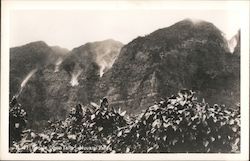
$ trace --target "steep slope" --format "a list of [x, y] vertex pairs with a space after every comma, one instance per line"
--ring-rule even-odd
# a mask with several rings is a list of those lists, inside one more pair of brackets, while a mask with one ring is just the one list
[[59, 64], [58, 60], [62, 61], [66, 53], [67, 55], [67, 50], [59, 47], [54, 48], [49, 46], [43, 41], [39, 41], [37, 42], [33, 42], [19, 47], [15, 47], [10, 49], [10, 99], [15, 95], [28, 113], [29, 115], [29, 123], [33, 124], [37, 124], [37, 121], [46, 120], [50, 118], [49, 108], [46, 105], [47, 94], [48, 92], [47, 88], [46, 77], [44, 77], [44, 73], [45, 69], [49, 68], [53, 68], [54, 71]]
[[75, 48], [71, 51], [69, 56], [63, 61], [62, 67], [68, 74], [71, 78], [70, 82], [69, 82], [72, 88], [74, 94], [70, 99], [73, 105], [76, 100], [84, 103], [88, 103], [93, 100], [93, 96], [96, 88], [96, 84], [100, 79], [104, 72], [110, 69], [118, 55], [122, 46], [124, 46], [120, 42], [109, 39], [103, 41], [88, 43], [77, 48]]
[[86, 44], [69, 52], [68, 50], [57, 46], [51, 47], [43, 42], [35, 42], [19, 47], [11, 48], [10, 51], [10, 98], [19, 92], [18, 101], [23, 105], [29, 116], [29, 123], [32, 128], [41, 128], [43, 123], [45, 123], [51, 119], [63, 119], [68, 111], [79, 102], [86, 104], [91, 101], [96, 82], [100, 80], [100, 70], [107, 70], [111, 67], [119, 52], [122, 44], [113, 40], [107, 40], [105, 41], [95, 42]]
[[47, 87], [47, 93], [46, 100], [45, 104], [46, 108], [50, 109], [50, 119], [58, 119], [65, 118], [66, 113], [68, 113], [70, 109], [76, 105], [77, 103], [88, 104], [92, 101], [96, 85], [100, 78], [100, 71], [103, 69], [107, 70], [111, 67], [114, 61], [118, 55], [122, 45], [121, 43], [113, 40], [106, 40], [97, 42], [88, 43], [79, 47], [75, 48], [65, 57], [57, 70], [53, 70], [53, 66], [48, 67], [43, 71], [44, 77]]
[[15, 94], [12, 92], [17, 92], [23, 80], [30, 71], [34, 70], [38, 70], [42, 69], [48, 65], [54, 64], [52, 65], [58, 66], [59, 64], [67, 54], [69, 51], [66, 49], [61, 48], [58, 46], [53, 47], [49, 47], [45, 42], [41, 41], [36, 41], [38, 42], [33, 42], [19, 47], [15, 47], [10, 49], [10, 93], [11, 97]]
[[80, 66], [81, 68], [82, 69], [88, 66], [90, 62], [94, 62], [99, 68], [99, 75], [102, 76], [104, 72], [105, 72], [109, 69], [110, 69], [118, 55], [123, 45], [123, 44], [117, 41], [110, 39], [107, 40], [94, 42], [92, 43], [88, 43], [79, 47], [75, 48], [71, 51], [70, 56], [67, 57], [63, 64], [64, 69], [69, 72], [73, 71], [75, 66]]
[[178, 91], [179, 89], [186, 88], [194, 90], [202, 97], [206, 98], [209, 103], [234, 103], [239, 101], [239, 74], [240, 60], [239, 56], [229, 54], [227, 43], [220, 31], [213, 24], [203, 21], [195, 23], [188, 19], [186, 19], [166, 28], [160, 29], [144, 37], [139, 37], [134, 40], [122, 48], [119, 56], [110, 70], [104, 74], [103, 78], [99, 84], [99, 88], [96, 93], [98, 98], [106, 96], [114, 106], [121, 106], [131, 112], [140, 111], [142, 107], [146, 107], [162, 97], [170, 96]]
[[53, 52], [49, 46], [43, 42], [41, 41], [37, 41], [39, 42], [33, 42], [20, 47], [15, 47], [10, 49], [10, 96], [11, 96], [15, 95], [13, 94], [18, 91], [22, 81], [29, 72], [34, 69], [42, 68], [48, 64], [52, 61], [56, 59], [53, 54]]

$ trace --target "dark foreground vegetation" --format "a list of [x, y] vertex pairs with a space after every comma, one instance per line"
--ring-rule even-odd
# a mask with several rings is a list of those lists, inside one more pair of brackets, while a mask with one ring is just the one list
[[15, 153], [162, 153], [172, 153], [179, 152], [184, 153], [188, 152], [195, 153], [234, 153], [240, 152], [240, 106], [231, 108], [216, 104], [211, 106], [204, 102], [206, 101], [198, 102], [192, 91], [182, 90], [176, 95], [161, 101], [143, 111], [139, 115], [133, 116], [126, 115], [126, 112], [109, 107], [107, 99], [104, 99], [100, 107], [82, 107], [80, 104], [73, 108], [67, 118], [64, 121], [48, 122], [48, 126], [43, 132], [39, 133], [29, 129], [25, 129], [26, 115], [20, 104], [14, 101], [10, 105], [10, 152]]

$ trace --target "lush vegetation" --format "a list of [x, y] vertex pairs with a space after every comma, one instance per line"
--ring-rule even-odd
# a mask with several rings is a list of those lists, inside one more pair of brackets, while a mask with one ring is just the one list
[[[181, 90], [178, 94], [160, 102], [148, 108], [140, 114], [135, 116], [130, 116], [120, 110], [116, 110], [108, 106], [107, 100], [103, 101], [100, 107], [82, 107], [80, 104], [73, 108], [66, 120], [54, 122], [49, 122], [49, 127], [42, 132], [38, 133], [31, 130], [25, 130], [21, 135], [23, 139], [11, 139], [12, 144], [10, 148], [10, 152], [17, 153], [28, 153], [32, 152], [37, 153], [156, 153], [163, 152], [167, 153], [180, 152], [220, 152], [224, 153], [240, 151], [240, 107], [230, 108], [216, 104], [212, 106], [208, 105], [205, 101], [199, 103], [196, 99], [193, 92], [188, 90]], [[13, 108], [12, 106], [9, 113], [12, 115]]]
[[10, 136], [9, 141], [9, 145], [12, 146], [13, 142], [17, 142], [21, 140], [22, 136], [21, 137], [23, 129], [26, 127], [27, 119], [27, 115], [23, 108], [21, 106], [17, 101], [16, 97], [13, 97], [13, 98], [10, 104], [9, 115], [9, 132]]

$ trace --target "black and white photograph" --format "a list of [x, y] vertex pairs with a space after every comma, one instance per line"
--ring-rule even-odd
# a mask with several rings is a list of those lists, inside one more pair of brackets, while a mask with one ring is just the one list
[[[10, 156], [30, 154], [49, 154], [66, 156], [70, 154], [75, 154], [82, 159], [81, 154], [98, 155], [107, 154], [122, 160], [121, 154], [140, 154], [145, 157], [150, 154], [161, 155], [172, 155], [172, 161], [178, 153], [186, 156], [194, 154], [214, 155], [213, 159], [231, 160], [240, 157], [247, 161], [249, 143], [248, 136], [249, 91], [249, 18], [249, 7], [244, 7], [249, 1], [231, 1], [209, 2], [207, 6], [198, 1], [192, 3], [197, 7], [192, 9], [191, 5], [183, 2], [184, 7], [180, 7], [180, 1], [171, 8], [167, 4], [174, 5], [168, 1], [155, 1], [139, 1], [135, 3], [125, 1], [117, 2], [112, 1], [79, 3], [79, 5], [66, 1], [50, 3], [48, 1], [37, 3], [28, 1], [13, 3], [3, 0], [3, 18], [5, 28], [2, 30], [1, 71], [1, 139], [5, 144], [0, 148]], [[225, 157], [232, 154], [236, 157]], [[63, 3], [65, 8], [61, 8]]]

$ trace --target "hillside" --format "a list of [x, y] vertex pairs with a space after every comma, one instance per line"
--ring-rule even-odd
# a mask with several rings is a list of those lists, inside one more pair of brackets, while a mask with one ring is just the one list
[[230, 54], [227, 43], [220, 30], [211, 23], [203, 21], [194, 24], [190, 19], [186, 19], [166, 28], [160, 29], [144, 37], [138, 37], [126, 45], [122, 48], [119, 56], [110, 70], [104, 74], [103, 78], [99, 84], [97, 98], [105, 96], [109, 99], [113, 106], [119, 106], [131, 112], [140, 111], [143, 107], [151, 105], [154, 101], [159, 100], [163, 97], [170, 96], [179, 90], [184, 88], [191, 89], [199, 93], [200, 98], [205, 98], [209, 103], [232, 104], [239, 102], [239, 87], [240, 59], [239, 54]]
[[116, 108], [120, 107], [130, 113], [136, 114], [145, 108], [151, 106], [155, 101], [159, 101], [163, 98], [170, 97], [173, 93], [177, 93], [181, 89], [190, 89], [196, 92], [200, 101], [204, 98], [209, 104], [225, 104], [230, 107], [233, 107], [240, 102], [240, 31], [235, 35], [230, 43], [223, 36], [220, 30], [210, 22], [201, 21], [194, 23], [191, 19], [186, 19], [171, 26], [157, 30], [143, 37], [139, 37], [125, 45], [117, 41], [111, 39], [100, 41], [87, 43], [70, 51], [66, 49], [56, 46], [49, 46], [42, 41], [30, 43], [26, 45], [10, 49], [10, 99], [16, 94], [20, 93], [19, 101], [28, 113], [30, 126], [35, 127], [40, 127], [49, 120], [53, 120], [64, 119], [71, 108], [80, 103], [87, 106], [90, 102], [99, 103], [101, 98], [106, 97], [110, 101], [110, 106]]
[[34, 42], [23, 46], [12, 48], [10, 50], [10, 99], [19, 92], [18, 98], [19, 102], [23, 105], [29, 116], [29, 126], [36, 128], [42, 127], [48, 120], [56, 120], [65, 118], [68, 111], [78, 102], [89, 103], [92, 97], [91, 93], [100, 77], [100, 71], [104, 72], [110, 68], [119, 53], [122, 44], [113, 40], [107, 40], [105, 41], [88, 43], [71, 51], [57, 46], [49, 46], [43, 42]]

